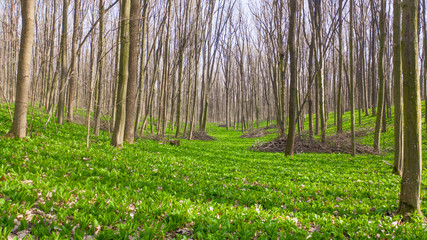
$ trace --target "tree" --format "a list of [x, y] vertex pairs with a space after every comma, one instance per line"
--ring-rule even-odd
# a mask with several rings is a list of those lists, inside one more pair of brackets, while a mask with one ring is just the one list
[[376, 20], [377, 14], [374, 1], [375, 0], [370, 0], [371, 10], [371, 18], [372, 16], [371, 23], [371, 44], [370, 48], [371, 56], [371, 70], [370, 68], [371, 76], [371, 98], [372, 116], [376, 116], [376, 110], [375, 105], [377, 100], [376, 89], [376, 55], [376, 28], [377, 18]]
[[30, 83], [31, 62], [32, 56], [32, 50], [34, 38], [35, 10], [35, 0], [22, 0], [21, 2], [22, 12], [21, 10], [22, 18], [22, 28], [19, 55], [18, 65], [17, 82], [16, 95], [14, 116], [10, 134], [14, 137], [19, 138], [23, 138], [26, 136], [27, 122], [27, 116], [28, 94]]
[[104, 41], [105, 43], [104, 36], [104, 16], [105, 12], [104, 5], [104, 0], [99, 0], [99, 34], [98, 45], [97, 68], [97, 76], [96, 85], [95, 92], [96, 90], [95, 97], [96, 104], [95, 107], [95, 111], [94, 115], [95, 123], [94, 135], [98, 137], [99, 133], [101, 122], [101, 108], [103, 97], [103, 90], [102, 92], [103, 84], [104, 61]]
[[74, 117], [74, 110], [75, 96], [77, 75], [77, 43], [78, 37], [79, 21], [80, 1], [78, 0], [74, 0], [75, 5], [74, 6], [74, 20], [73, 27], [72, 46], [72, 50], [70, 72], [70, 77], [68, 99], [68, 109], [67, 120], [68, 122], [72, 122]]
[[[324, 43], [322, 25], [322, 14], [321, 1], [317, 0], [314, 3], [313, 29], [315, 32], [315, 40], [316, 38], [315, 44], [316, 48], [314, 52], [315, 52], [315, 66], [317, 74], [317, 91], [319, 110], [321, 130], [321, 139], [322, 143], [326, 143], [326, 133], [327, 127], [326, 120], [327, 122], [325, 111], [325, 98], [324, 75], [324, 60], [323, 62], [324, 54]], [[317, 120], [317, 113], [316, 118]]]
[[336, 110], [337, 112], [337, 133], [342, 133], [342, 94], [343, 76], [342, 71], [343, 73], [343, 54], [342, 31], [343, 33], [342, 28], [343, 17], [342, 13], [343, 9], [343, 0], [339, 0], [339, 19], [338, 17], [339, 25], [339, 55], [339, 64], [338, 75], [339, 81], [338, 85], [337, 104]]
[[418, 0], [403, 0], [402, 7], [402, 26], [406, 26], [402, 30], [402, 59], [403, 81], [404, 123], [404, 146], [403, 169], [401, 184], [401, 190], [398, 213], [406, 216], [410, 214], [415, 213], [422, 215], [420, 208], [420, 198], [422, 167], [421, 114], [420, 82], [418, 72], [418, 36], [417, 32], [418, 28]]
[[[147, 25], [148, 19], [148, 8], [149, 2], [148, 0], [144, 0], [143, 4], [142, 21], [142, 29], [141, 44], [140, 49], [141, 47], [140, 62], [139, 87], [139, 94], [138, 98], [139, 98], [137, 111], [136, 118], [135, 129], [135, 133], [137, 133], [139, 128], [141, 117], [142, 117], [144, 101], [144, 82], [146, 78], [146, 71], [145, 69], [147, 65], [146, 60], [146, 44], [148, 28], [148, 23]], [[143, 126], [141, 129], [143, 130]], [[143, 124], [144, 126], [144, 121]]]
[[112, 137], [111, 144], [116, 147], [119, 147], [123, 145], [126, 113], [126, 101], [127, 85], [129, 72], [129, 28], [130, 6], [130, 0], [122, 0], [120, 11], [121, 28], [120, 41], [120, 53], [119, 80], [117, 88], [116, 116], [113, 135]]
[[384, 60], [384, 53], [386, 33], [385, 23], [386, 19], [386, 0], [381, 0], [381, 7], [379, 27], [380, 27], [380, 43], [378, 61], [378, 73], [379, 83], [378, 100], [376, 120], [375, 130], [374, 143], [374, 149], [379, 152], [380, 150], [381, 129], [383, 123], [384, 105], [385, 86], [384, 81], [384, 68], [383, 64]]
[[354, 59], [353, 54], [354, 56], [353, 41], [353, 24], [354, 18], [353, 14], [354, 0], [350, 0], [350, 17], [349, 38], [349, 47], [350, 55], [349, 53], [350, 63], [350, 94], [351, 116], [351, 135], [352, 155], [354, 156], [356, 155], [355, 136], [355, 112], [354, 91], [355, 86], [354, 75]]
[[295, 36], [296, 16], [297, 6], [296, 0], [290, 0], [289, 3], [290, 15], [289, 22], [288, 45], [289, 49], [290, 65], [290, 71], [291, 75], [290, 84], [289, 119], [288, 137], [287, 140], [286, 150], [285, 154], [291, 156], [294, 154], [295, 136], [296, 117], [297, 111], [297, 60], [295, 46]]
[[64, 122], [64, 117], [65, 97], [65, 93], [67, 73], [68, 69], [67, 68], [67, 39], [68, 33], [67, 35], [68, 17], [68, 10], [69, 0], [63, 0], [63, 8], [62, 31], [61, 35], [60, 54], [60, 58], [61, 74], [60, 79], [59, 98], [57, 110], [57, 122], [62, 125]]
[[[94, 87], [96, 80], [94, 82], [93, 71], [93, 64], [95, 60], [94, 53], [94, 32], [93, 32], [89, 35], [91, 35], [90, 50], [89, 65], [89, 85], [89, 101], [87, 113], [87, 120], [86, 124], [87, 128], [86, 143], [86, 148], [89, 149], [90, 145], [91, 127], [90, 129], [91, 123], [91, 119], [92, 107], [93, 103]], [[95, 129], [94, 134], [96, 135], [98, 134], [97, 130], [97, 126], [95, 126]], [[95, 16], [95, 12], [94, 7], [92, 11], [92, 16]], [[103, 2], [103, 0], [100, 0], [100, 9]], [[103, 12], [99, 12], [101, 17]], [[97, 65], [101, 66], [99, 61]], [[101, 67], [98, 67], [98, 72], [100, 68]], [[95, 118], [96, 116], [96, 110], [95, 112]], [[99, 50], [97, 51], [101, 50], [103, 49], [97, 49]]]
[[193, 99], [190, 120], [190, 126], [188, 139], [189, 137], [190, 141], [193, 137], [193, 133], [195, 126], [196, 104], [198, 88], [198, 84], [199, 70], [198, 71], [199, 65], [200, 49], [199, 38], [200, 38], [199, 34], [200, 20], [200, 16], [201, 0], [197, 0], [196, 3], [196, 18], [195, 25], [196, 23], [194, 34], [194, 49], [195, 53], [194, 55], [195, 65], [194, 82], [194, 86]]
[[178, 23], [178, 32], [179, 40], [177, 41], [178, 47], [178, 96], [177, 103], [176, 124], [177, 128], [176, 129], [175, 137], [179, 137], [181, 126], [181, 115], [182, 93], [183, 78], [184, 64], [184, 56], [185, 50], [187, 46], [187, 42], [189, 42], [188, 36], [189, 34], [188, 29], [189, 21], [188, 23], [190, 9], [188, 6], [182, 10], [185, 11], [181, 14], [184, 16], [180, 16]]
[[135, 125], [137, 105], [136, 105], [138, 85], [138, 57], [139, 23], [140, 0], [131, 0], [130, 24], [129, 29], [130, 33], [129, 60], [129, 77], [127, 85], [126, 104], [126, 115], [124, 136], [124, 140], [129, 143], [134, 143]]
[[403, 89], [401, 73], [402, 70], [401, 55], [401, 0], [393, 0], [393, 16], [394, 14], [393, 23], [393, 69], [394, 91], [394, 110], [395, 114], [394, 125], [394, 151], [394, 158], [393, 173], [400, 175], [402, 170], [403, 150], [402, 152], [403, 142], [403, 130], [402, 125], [403, 123], [402, 118], [403, 106], [402, 89]]

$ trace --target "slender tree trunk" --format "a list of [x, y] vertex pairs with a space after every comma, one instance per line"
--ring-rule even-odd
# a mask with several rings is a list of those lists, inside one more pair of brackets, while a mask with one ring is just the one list
[[118, 28], [116, 39], [116, 44], [115, 63], [114, 86], [113, 95], [113, 103], [112, 116], [111, 121], [112, 119], [111, 125], [115, 124], [116, 120], [116, 116], [118, 103], [117, 99], [118, 97], [118, 88], [120, 75], [119, 70], [120, 72], [120, 65], [121, 37], [121, 26], [123, 25], [119, 21]]
[[[400, 25], [401, 19], [401, 0], [393, 0], [393, 70], [394, 92], [394, 156], [393, 173], [396, 174], [401, 175], [402, 171], [403, 149], [403, 130], [402, 126], [403, 122], [402, 120], [403, 104], [402, 92], [403, 88], [402, 81], [402, 76], [401, 47], [400, 40], [401, 42], [401, 29]], [[426, 28], [424, 23], [424, 29]], [[426, 42], [424, 40], [424, 45]], [[424, 9], [425, 12], [425, 6]]]
[[421, 122], [421, 112], [420, 85], [418, 71], [418, 36], [417, 32], [418, 0], [403, 0], [402, 7], [402, 26], [406, 26], [402, 30], [402, 54], [403, 86], [404, 116], [405, 121], [404, 126], [404, 152], [403, 171], [401, 183], [401, 190], [399, 207], [397, 212], [407, 217], [408, 214], [416, 213], [422, 215], [420, 208], [421, 174], [422, 176], [422, 145]]
[[[365, 51], [366, 31], [365, 27], [365, 23], [366, 22], [362, 21], [360, 22], [361, 26], [361, 50], [362, 78], [362, 86], [363, 104], [365, 115], [365, 116], [369, 116], [369, 108], [368, 87], [368, 81], [367, 74], [369, 74], [365, 71], [367, 62], [366, 63]], [[365, 10], [364, 1], [360, 1], [361, 6], [360, 8], [361, 14], [361, 19], [365, 19]]]
[[142, 115], [144, 102], [144, 84], [146, 73], [146, 59], [145, 61], [146, 55], [146, 43], [148, 28], [147, 20], [148, 16], [148, 0], [144, 0], [143, 7], [142, 31], [141, 50], [140, 62], [139, 87], [139, 100], [136, 119], [135, 128], [134, 132], [137, 133]]
[[[91, 148], [90, 147], [91, 127], [91, 116], [93, 105], [93, 99], [95, 83], [93, 75], [94, 55], [94, 35], [92, 32], [91, 37], [90, 49], [89, 72], [89, 78], [88, 76], [89, 84], [89, 102], [87, 112], [87, 120], [86, 125], [87, 127], [86, 144], [87, 149]], [[92, 16], [96, 16], [93, 10], [92, 15]], [[103, 0], [101, 0], [102, 3]]]
[[339, 0], [339, 19], [338, 17], [339, 25], [339, 66], [338, 73], [339, 81], [338, 86], [337, 107], [336, 106], [337, 114], [337, 134], [342, 133], [342, 114], [343, 116], [342, 109], [342, 100], [341, 102], [342, 96], [343, 75], [342, 73], [343, 71], [343, 56], [342, 29], [343, 15], [342, 17], [343, 5], [343, 0]]
[[355, 112], [354, 91], [355, 87], [354, 74], [354, 59], [353, 38], [353, 27], [354, 15], [353, 17], [354, 0], [350, 0], [350, 8], [349, 12], [350, 16], [349, 37], [349, 43], [350, 73], [350, 94], [351, 116], [351, 134], [352, 152], [352, 156], [356, 156], [355, 134]]
[[14, 116], [10, 134], [17, 138], [22, 138], [26, 137], [27, 121], [28, 93], [30, 85], [31, 62], [32, 56], [32, 50], [34, 38], [35, 10], [35, 0], [22, 0], [21, 2], [22, 26], [20, 47], [18, 64], [17, 83]]
[[377, 101], [376, 86], [376, 70], [375, 72], [376, 64], [376, 60], [375, 62], [376, 56], [376, 42], [375, 38], [376, 34], [375, 26], [376, 20], [376, 14], [373, 0], [370, 0], [371, 4], [372, 23], [371, 24], [371, 62], [372, 60], [371, 69], [371, 98], [372, 116], [376, 116], [376, 105], [375, 105]]
[[381, 130], [383, 122], [384, 100], [385, 90], [384, 77], [383, 66], [385, 42], [385, 36], [386, 32], [385, 25], [386, 9], [386, 4], [385, 0], [381, 0], [380, 24], [380, 44], [378, 60], [378, 69], [379, 87], [378, 100], [375, 131], [374, 142], [374, 147], [376, 151], [380, 152], [380, 148]]
[[126, 116], [125, 123], [124, 140], [129, 143], [133, 145], [135, 138], [135, 128], [136, 110], [137, 104], [136, 104], [138, 84], [138, 57], [139, 23], [140, 4], [140, 0], [131, 0], [130, 25], [130, 30], [129, 63], [129, 77], [127, 85], [126, 104]]
[[196, 26], [194, 34], [194, 39], [195, 59], [195, 64], [194, 85], [194, 91], [193, 96], [192, 111], [190, 119], [189, 140], [191, 140], [193, 136], [194, 127], [195, 125], [196, 111], [196, 107], [198, 88], [197, 84], [198, 82], [198, 77], [199, 59], [200, 55], [199, 54], [199, 45], [198, 43], [199, 37], [198, 33], [199, 29], [199, 21], [200, 13], [199, 15], [201, 1], [199, 0], [198, 0], [196, 4], [197, 4], [196, 11], [197, 16], [196, 17], [196, 23], [195, 21]]
[[322, 25], [321, 8], [321, 1], [315, 1], [314, 6], [315, 8], [314, 13], [315, 25], [316, 46], [315, 55], [316, 53], [315, 61], [317, 76], [318, 83], [317, 88], [319, 111], [321, 134], [321, 139], [322, 143], [326, 143], [326, 132], [327, 126], [326, 122], [327, 120], [325, 112], [326, 112], [325, 107], [325, 93], [324, 74], [323, 51], [323, 43], [322, 30], [321, 23]]
[[69, 0], [63, 0], [63, 13], [61, 41], [60, 53], [61, 63], [61, 72], [60, 81], [59, 96], [59, 100], [57, 110], [57, 117], [58, 117], [57, 121], [60, 125], [64, 124], [64, 112], [66, 92], [65, 90], [66, 88], [67, 70], [67, 37], [68, 15], [68, 8]]
[[116, 114], [115, 125], [111, 143], [114, 147], [119, 147], [123, 145], [126, 113], [126, 100], [127, 86], [129, 71], [129, 29], [130, 5], [130, 0], [122, 0], [120, 12], [121, 26], [120, 57], [119, 78], [119, 82], [117, 88], [117, 99]]
[[310, 139], [313, 139], [313, 132], [314, 134], [313, 127], [313, 115], [312, 117], [313, 111], [313, 90], [311, 82], [314, 77], [313, 70], [314, 44], [315, 44], [314, 40], [314, 36], [312, 36], [311, 40], [309, 56], [308, 71], [308, 79], [307, 84], [309, 85], [308, 94], [308, 107], [309, 127], [309, 135]]
[[104, 0], [100, 0], [99, 5], [99, 23], [98, 56], [97, 64], [98, 68], [97, 79], [96, 95], [95, 116], [95, 124], [94, 135], [98, 137], [99, 133], [101, 122], [101, 105], [103, 98], [103, 90], [102, 92], [103, 86], [103, 77], [104, 59], [103, 54], [104, 56]]
[[72, 45], [71, 66], [69, 87], [68, 100], [68, 109], [67, 120], [68, 122], [72, 122], [74, 118], [74, 106], [76, 87], [76, 83], [78, 74], [77, 69], [77, 49], [78, 33], [80, 18], [79, 20], [80, 2], [79, 0], [74, 0], [74, 19], [73, 28]]
[[55, 39], [56, 23], [56, 13], [57, 11], [56, 0], [53, 0], [53, 7], [52, 26], [52, 30], [50, 38], [50, 51], [49, 58], [48, 77], [46, 87], [46, 95], [45, 104], [46, 112], [49, 113], [48, 110], [50, 97], [51, 93], [50, 89], [54, 89], [54, 87], [52, 88], [49, 86], [54, 85], [53, 71], [54, 72], [53, 60], [54, 54]]
[[165, 138], [166, 130], [168, 122], [168, 115], [167, 111], [168, 107], [169, 90], [169, 83], [170, 79], [169, 72], [169, 42], [171, 30], [171, 17], [172, 19], [171, 10], [171, 2], [168, 2], [167, 13], [167, 23], [166, 21], [167, 26], [163, 59], [163, 63], [162, 92], [162, 97], [161, 101], [163, 102], [163, 107], [159, 108], [161, 109], [160, 114], [161, 118], [158, 118], [162, 120], [161, 125], [161, 138], [163, 139]]
[[183, 75], [183, 67], [184, 49], [181, 49], [182, 52], [180, 53], [178, 65], [178, 89], [177, 109], [177, 114], [176, 119], [177, 127], [175, 137], [178, 137], [180, 133], [181, 126], [181, 105], [182, 89], [183, 79], [182, 81]]
[[295, 33], [297, 4], [297, 0], [289, 0], [289, 9], [290, 9], [288, 41], [289, 52], [290, 62], [290, 72], [291, 76], [290, 83], [289, 118], [289, 123], [287, 143], [286, 148], [285, 155], [290, 156], [294, 156], [295, 136], [296, 119], [297, 109], [297, 60], [295, 48]]

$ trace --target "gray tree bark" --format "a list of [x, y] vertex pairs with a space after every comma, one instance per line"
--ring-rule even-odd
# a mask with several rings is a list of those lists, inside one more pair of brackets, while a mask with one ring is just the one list
[[27, 122], [28, 93], [30, 85], [31, 62], [32, 56], [32, 50], [34, 38], [35, 10], [35, 0], [22, 0], [21, 2], [22, 12], [21, 10], [22, 18], [22, 27], [20, 47], [18, 65], [17, 82], [14, 117], [10, 133], [13, 137], [19, 138], [23, 138], [26, 136]]
[[403, 86], [404, 116], [405, 121], [404, 126], [404, 153], [403, 170], [401, 184], [401, 190], [398, 213], [406, 216], [410, 214], [415, 213], [422, 215], [420, 208], [420, 196], [422, 168], [422, 145], [421, 122], [421, 108], [420, 85], [418, 70], [418, 36], [417, 32], [418, 28], [418, 0], [404, 0], [402, 4], [402, 26], [406, 26], [402, 30], [402, 54]]
[[129, 73], [129, 32], [129, 28], [130, 6], [131, 0], [122, 0], [120, 12], [121, 29], [120, 40], [120, 53], [119, 80], [117, 90], [116, 116], [114, 130], [111, 143], [114, 147], [119, 147], [123, 145], [125, 124], [126, 114], [126, 101], [127, 85]]

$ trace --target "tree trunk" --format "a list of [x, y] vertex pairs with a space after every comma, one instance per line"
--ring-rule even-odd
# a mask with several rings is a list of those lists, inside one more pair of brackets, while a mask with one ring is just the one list
[[324, 74], [323, 51], [323, 43], [322, 30], [321, 23], [322, 25], [321, 8], [321, 1], [315, 1], [314, 6], [315, 8], [314, 13], [315, 25], [314, 23], [316, 34], [316, 46], [315, 55], [316, 53], [315, 61], [317, 76], [318, 83], [317, 88], [318, 99], [319, 111], [320, 123], [321, 139], [322, 143], [326, 143], [326, 132], [327, 126], [326, 122], [327, 120], [325, 112], [326, 112], [325, 107], [325, 97]]
[[144, 84], [146, 73], [146, 59], [145, 61], [146, 55], [146, 44], [148, 28], [148, 23], [147, 25], [148, 19], [148, 0], [144, 0], [143, 7], [142, 31], [141, 48], [140, 64], [139, 85], [139, 98], [135, 127], [134, 133], [137, 134], [140, 122], [140, 120], [142, 116], [144, 101]]
[[[89, 66], [90, 70], [89, 71], [89, 78], [88, 76], [89, 84], [89, 102], [87, 112], [87, 120], [86, 125], [87, 127], [86, 144], [87, 149], [91, 148], [90, 147], [91, 127], [91, 116], [93, 105], [94, 85], [95, 85], [94, 80], [93, 74], [94, 54], [94, 35], [95, 34], [91, 33], [90, 53]], [[92, 16], [95, 16], [94, 10], [93, 9]], [[104, 0], [101, 0], [100, 5], [101, 3]]]
[[180, 54], [178, 64], [178, 92], [177, 107], [176, 111], [177, 111], [176, 119], [177, 127], [175, 137], [178, 137], [180, 133], [181, 117], [181, 109], [182, 85], [183, 79], [182, 81], [183, 75], [183, 67], [184, 49], [181, 49], [182, 52]]
[[371, 4], [372, 23], [371, 24], [371, 62], [372, 60], [371, 69], [371, 98], [372, 116], [376, 116], [376, 105], [375, 105], [377, 100], [376, 89], [376, 70], [375, 72], [376, 64], [376, 60], [375, 62], [376, 56], [375, 57], [376, 51], [376, 42], [375, 38], [376, 34], [375, 26], [376, 20], [376, 14], [373, 0], [370, 0]]
[[74, 118], [74, 108], [75, 98], [77, 75], [78, 75], [77, 68], [77, 49], [78, 33], [80, 18], [79, 20], [80, 2], [79, 0], [74, 0], [74, 21], [73, 26], [72, 47], [71, 64], [70, 69], [71, 67], [70, 74], [69, 91], [68, 96], [69, 94], [68, 103], [68, 109], [67, 120], [68, 122], [72, 122]]
[[129, 77], [127, 85], [126, 104], [126, 115], [124, 136], [124, 140], [129, 143], [133, 145], [135, 138], [135, 129], [136, 109], [137, 105], [136, 104], [138, 85], [138, 53], [139, 31], [139, 20], [140, 4], [140, 0], [131, 0], [130, 24], [129, 28], [130, 28], [129, 65]]
[[418, 71], [418, 37], [417, 30], [418, 0], [404, 0], [402, 6], [402, 26], [406, 26], [402, 30], [402, 54], [403, 86], [404, 116], [405, 121], [404, 126], [404, 150], [403, 173], [401, 183], [401, 191], [398, 212], [406, 217], [409, 214], [415, 213], [422, 215], [420, 208], [420, 198], [422, 167], [422, 150], [421, 117], [420, 85]]
[[378, 61], [378, 73], [379, 83], [378, 100], [376, 120], [375, 130], [374, 143], [374, 149], [380, 153], [380, 148], [381, 130], [383, 122], [384, 100], [385, 91], [384, 76], [383, 64], [386, 33], [385, 25], [386, 17], [386, 0], [381, 0], [380, 24], [380, 43]]
[[[400, 44], [401, 38], [401, 29], [400, 25], [401, 19], [401, 0], [393, 0], [393, 67], [394, 95], [394, 156], [393, 173], [396, 174], [401, 175], [402, 171], [403, 149], [403, 130], [402, 126], [403, 122], [402, 120], [403, 104], [402, 91], [403, 87], [402, 82], [402, 67], [401, 56], [400, 54], [402, 49]], [[426, 29], [425, 24], [424, 25], [424, 29]], [[424, 40], [424, 45], [426, 42]], [[425, 6], [424, 9], [425, 12]]]
[[94, 135], [98, 137], [101, 123], [101, 105], [103, 98], [102, 90], [103, 86], [103, 79], [104, 57], [104, 4], [104, 0], [100, 0], [99, 7], [99, 24], [98, 55], [98, 59], [97, 64], [98, 68], [96, 90], [96, 94], [95, 117], [94, 115], [95, 120], [95, 124]]
[[193, 136], [194, 126], [195, 126], [196, 110], [197, 95], [198, 91], [197, 87], [198, 79], [198, 74], [200, 51], [199, 45], [198, 43], [199, 37], [198, 33], [199, 29], [199, 21], [200, 13], [199, 15], [200, 10], [201, 0], [198, 0], [196, 4], [197, 5], [196, 10], [197, 8], [196, 15], [196, 23], [195, 21], [196, 27], [194, 33], [194, 39], [195, 59], [195, 64], [194, 85], [194, 90], [193, 97], [192, 110], [190, 119], [189, 140], [191, 140]]
[[21, 0], [22, 27], [21, 38], [19, 55], [18, 66], [16, 95], [14, 116], [10, 134], [17, 138], [23, 138], [26, 136], [27, 122], [28, 93], [30, 85], [31, 62], [32, 56], [32, 50], [34, 38], [35, 10], [35, 0]]
[[314, 45], [314, 36], [312, 36], [311, 40], [309, 56], [308, 71], [308, 79], [307, 84], [309, 84], [308, 95], [308, 107], [309, 127], [309, 135], [310, 139], [313, 139], [313, 132], [314, 134], [313, 127], [313, 115], [312, 117], [313, 111], [313, 90], [311, 82], [313, 77], [315, 77], [313, 73], [313, 65]]
[[64, 124], [64, 114], [66, 86], [67, 72], [68, 71], [67, 66], [67, 36], [68, 14], [68, 8], [69, 0], [63, 0], [63, 20], [62, 25], [61, 44], [60, 48], [61, 70], [60, 83], [59, 94], [59, 98], [57, 110], [57, 121], [60, 125]]
[[352, 152], [352, 156], [356, 156], [355, 134], [355, 110], [354, 91], [355, 87], [354, 72], [354, 59], [353, 54], [354, 56], [353, 41], [353, 23], [354, 19], [353, 14], [354, 1], [350, 0], [350, 8], [349, 12], [350, 16], [349, 37], [349, 43], [350, 73], [350, 94], [351, 116], [351, 138]]
[[338, 17], [339, 25], [339, 67], [338, 72], [339, 82], [338, 86], [337, 107], [336, 106], [337, 113], [337, 132], [338, 134], [342, 133], [342, 100], [341, 102], [342, 96], [343, 75], [342, 73], [343, 71], [343, 56], [342, 29], [343, 15], [342, 17], [343, 4], [343, 0], [339, 0], [339, 19]]
[[119, 147], [123, 145], [126, 113], [126, 100], [127, 86], [129, 71], [129, 28], [130, 6], [130, 0], [122, 0], [122, 4], [120, 10], [121, 29], [120, 54], [119, 80], [117, 88], [117, 93], [116, 114], [115, 125], [111, 143], [114, 147]]
[[290, 0], [289, 3], [290, 16], [289, 19], [289, 26], [288, 41], [290, 64], [290, 71], [291, 77], [290, 82], [289, 117], [289, 123], [287, 143], [286, 148], [285, 155], [290, 156], [294, 156], [295, 134], [296, 121], [297, 107], [297, 60], [295, 48], [295, 30], [296, 22], [297, 0]]

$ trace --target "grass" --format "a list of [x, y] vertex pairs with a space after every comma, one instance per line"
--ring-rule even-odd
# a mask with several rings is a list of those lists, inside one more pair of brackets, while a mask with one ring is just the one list
[[[392, 162], [393, 130], [392, 125], [382, 137], [383, 156], [362, 155], [355, 157], [345, 154], [302, 154], [292, 157], [286, 157], [282, 154], [253, 152], [248, 149], [254, 142], [273, 140], [274, 134], [258, 139], [240, 139], [241, 132], [209, 125], [208, 132], [218, 140], [210, 142], [181, 140], [181, 147], [165, 145], [149, 140], [139, 140], [133, 145], [126, 145], [121, 149], [115, 149], [109, 145], [108, 133], [103, 132], [99, 138], [93, 139], [90, 150], [86, 150], [86, 127], [67, 123], [63, 126], [49, 124], [44, 131], [42, 117], [36, 113], [33, 124], [33, 137], [23, 140], [0, 138], [0, 238], [6, 238], [11, 233], [26, 233], [40, 239], [60, 239], [69, 238], [80, 239], [91, 236], [101, 239], [160, 239], [164, 238], [229, 239], [308, 239], [352, 238], [405, 239], [427, 238], [426, 226], [420, 217], [411, 223], [402, 223], [398, 217], [391, 214], [397, 209], [400, 187], [400, 178], [391, 174], [391, 168], [381, 161]], [[0, 136], [5, 135], [11, 126], [6, 107], [0, 105]], [[422, 180], [422, 212], [427, 215], [426, 182]], [[360, 128], [374, 127], [375, 117], [364, 117]], [[372, 145], [373, 137], [373, 133], [357, 141]], [[349, 113], [344, 116], [344, 130], [349, 131]], [[333, 134], [334, 130], [330, 125], [327, 134]], [[334, 123], [332, 114], [329, 123]]]

